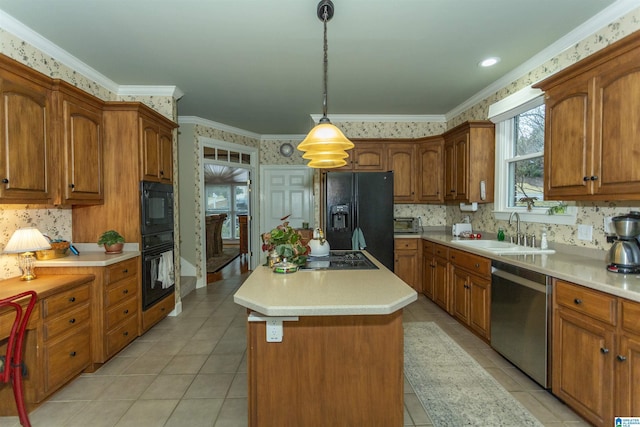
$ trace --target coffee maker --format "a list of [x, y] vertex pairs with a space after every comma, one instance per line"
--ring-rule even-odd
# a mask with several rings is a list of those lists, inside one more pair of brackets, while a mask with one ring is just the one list
[[633, 274], [640, 273], [640, 243], [638, 239], [640, 234], [640, 212], [631, 210], [629, 214], [611, 218], [617, 235], [613, 240], [613, 244], [608, 253], [608, 264], [607, 268], [609, 271], [626, 274]]

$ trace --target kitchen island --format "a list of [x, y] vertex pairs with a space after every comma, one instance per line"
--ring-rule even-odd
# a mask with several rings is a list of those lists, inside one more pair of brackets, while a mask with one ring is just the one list
[[372, 270], [337, 270], [301, 271], [291, 274], [276, 274], [263, 265], [257, 268], [234, 295], [234, 301], [248, 309], [247, 337], [249, 421], [250, 427], [265, 426], [403, 426], [403, 392], [403, 339], [402, 308], [417, 299], [416, 292], [376, 260], [370, 257], [379, 269]]

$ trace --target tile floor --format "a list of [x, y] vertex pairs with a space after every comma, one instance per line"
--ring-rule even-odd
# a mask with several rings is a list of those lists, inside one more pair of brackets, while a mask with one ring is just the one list
[[[227, 278], [191, 292], [183, 301], [183, 312], [180, 316], [166, 318], [94, 373], [81, 375], [30, 414], [33, 427], [182, 426], [234, 427], [247, 425], [247, 381], [245, 351], [245, 310], [233, 303], [233, 295], [247, 273]], [[538, 386], [426, 298], [422, 297], [405, 309], [404, 321], [435, 321], [451, 336], [546, 426], [584, 426], [588, 425], [563, 404]], [[405, 426], [432, 426], [431, 422], [408, 383], [405, 383]], [[0, 427], [19, 425], [17, 417], [0, 417]]]

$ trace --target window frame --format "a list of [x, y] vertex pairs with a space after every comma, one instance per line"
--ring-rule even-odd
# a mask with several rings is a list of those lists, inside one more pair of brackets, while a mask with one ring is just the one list
[[[547, 207], [534, 207], [529, 212], [526, 207], [508, 207], [509, 191], [507, 187], [509, 180], [509, 163], [506, 159], [514, 159], [511, 153], [514, 130], [513, 118], [522, 113], [544, 104], [544, 95], [540, 90], [528, 87], [511, 95], [491, 105], [489, 109], [489, 119], [495, 123], [495, 175], [494, 198], [494, 216], [496, 220], [508, 220], [512, 212], [518, 212], [521, 221], [528, 222], [551, 224], [561, 224], [572, 225], [576, 223], [577, 211], [576, 206], [568, 206], [566, 213], [549, 215]], [[523, 160], [528, 156], [521, 156]]]

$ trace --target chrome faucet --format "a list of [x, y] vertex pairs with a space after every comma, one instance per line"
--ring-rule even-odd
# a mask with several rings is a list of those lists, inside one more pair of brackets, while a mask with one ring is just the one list
[[509, 221], [509, 225], [512, 225], [512, 220], [515, 214], [516, 220], [516, 236], [517, 244], [520, 245], [521, 243], [522, 236], [520, 230], [520, 217], [518, 212], [514, 211], [510, 214]]

